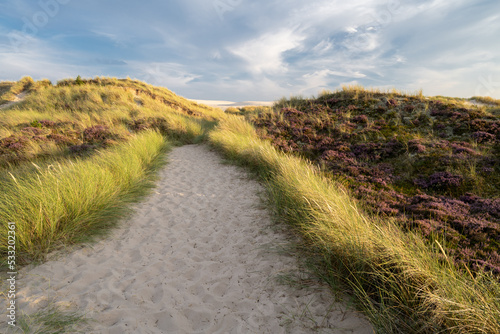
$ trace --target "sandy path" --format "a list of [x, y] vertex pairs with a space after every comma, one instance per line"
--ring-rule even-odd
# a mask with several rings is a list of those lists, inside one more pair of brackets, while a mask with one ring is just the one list
[[21, 101], [26, 97], [27, 93], [25, 92], [21, 92], [20, 94], [16, 95], [14, 100], [12, 101], [10, 101], [2, 105], [0, 105], [0, 109], [4, 109], [9, 107]]
[[468, 104], [472, 106], [476, 106], [479, 107], [484, 106], [490, 108], [498, 106], [493, 103], [486, 103], [478, 101], [474, 99], [469, 99], [468, 101], [464, 101]]
[[198, 103], [225, 110], [230, 107], [237, 108], [239, 108], [247, 106], [271, 106], [275, 103], [272, 101], [246, 101], [236, 102], [230, 101], [210, 100], [192, 100]]
[[[161, 178], [153, 194], [137, 207], [136, 212], [107, 238], [91, 247], [84, 247], [54, 261], [47, 262], [35, 268], [23, 270], [19, 278], [18, 312], [30, 313], [52, 301], [84, 312], [96, 321], [86, 333], [306, 333], [314, 332], [343, 333], [372, 333], [370, 324], [358, 313], [347, 311], [345, 305], [331, 303], [333, 299], [325, 288], [301, 289], [277, 284], [276, 275], [293, 270], [295, 266], [295, 258], [269, 250], [269, 246], [285, 242], [285, 237], [269, 228], [271, 223], [268, 212], [259, 206], [258, 192], [262, 189], [255, 181], [249, 180], [240, 168], [221, 164], [219, 156], [204, 146], [190, 145], [174, 149], [169, 156], [169, 164], [161, 173]], [[5, 317], [1, 316], [0, 329], [5, 327]], [[7, 307], [2, 299], [0, 307], [3, 311]]]

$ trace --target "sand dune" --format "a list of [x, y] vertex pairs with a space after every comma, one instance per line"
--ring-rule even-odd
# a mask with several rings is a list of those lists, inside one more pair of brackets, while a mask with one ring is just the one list
[[[284, 235], [272, 229], [269, 214], [259, 203], [260, 186], [250, 179], [237, 167], [221, 164], [219, 156], [204, 146], [190, 145], [174, 149], [169, 156], [169, 164], [161, 173], [161, 178], [153, 194], [136, 207], [135, 213], [107, 238], [92, 246], [84, 247], [34, 268], [23, 269], [18, 280], [18, 312], [30, 314], [51, 303], [86, 313], [88, 317], [94, 319], [85, 333], [319, 333], [372, 333], [371, 325], [359, 313], [349, 310], [341, 303], [332, 304], [333, 299], [326, 288], [319, 286], [302, 289], [278, 284], [276, 276], [296, 270], [296, 258], [270, 249], [286, 242]], [[0, 320], [0, 328], [6, 328], [4, 315]], [[0, 307], [5, 311], [6, 305], [2, 299]]]
[[22, 92], [19, 94], [15, 95], [15, 96], [13, 101], [10, 101], [2, 105], [0, 105], [0, 109], [5, 109], [21, 101], [23, 101], [27, 94], [26, 92]]
[[231, 101], [207, 100], [192, 100], [198, 103], [203, 104], [214, 107], [220, 108], [224, 110], [230, 107], [234, 107], [237, 108], [247, 106], [269, 106], [273, 105], [274, 102], [270, 101], [247, 101], [235, 102]]

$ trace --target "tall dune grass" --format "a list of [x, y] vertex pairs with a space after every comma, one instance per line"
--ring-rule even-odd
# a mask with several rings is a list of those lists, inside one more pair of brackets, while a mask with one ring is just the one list
[[25, 92], [33, 88], [35, 84], [34, 80], [30, 77], [24, 77], [17, 82], [12, 83], [8, 82], [0, 86], [0, 105], [16, 99], [16, 95], [21, 94], [19, 93]]
[[17, 251], [18, 261], [41, 260], [46, 253], [57, 248], [61, 245], [81, 241], [93, 235], [105, 232], [125, 211], [126, 205], [144, 193], [151, 184], [152, 171], [159, 167], [162, 162], [161, 155], [169, 146], [162, 135], [156, 132], [149, 131], [139, 135], [127, 142], [108, 150], [104, 150], [87, 159], [76, 159], [49, 166], [35, 173], [16, 175], [12, 174], [10, 182], [2, 182], [0, 192], [0, 219], [2, 223], [0, 231], [0, 252], [4, 257], [7, 252], [7, 222], [16, 222]]
[[[8, 84], [9, 92], [29, 89], [33, 91], [23, 102], [1, 111], [0, 138], [14, 134], [34, 121], [49, 120], [64, 123], [58, 131], [80, 130], [95, 125], [105, 125], [125, 139], [108, 148], [102, 148], [85, 158], [70, 156], [54, 157], [64, 151], [63, 146], [32, 147], [33, 159], [0, 168], [0, 263], [6, 256], [7, 223], [11, 221], [17, 224], [17, 256], [23, 263], [42, 259], [47, 252], [105, 232], [127, 211], [126, 207], [151, 186], [152, 172], [162, 164], [162, 153], [174, 143], [194, 143], [207, 139], [229, 157], [256, 170], [266, 182], [272, 203], [278, 216], [303, 235], [308, 255], [315, 259], [317, 273], [332, 285], [337, 284], [349, 290], [355, 297], [357, 305], [365, 312], [380, 333], [500, 333], [500, 284], [490, 276], [479, 272], [474, 276], [460, 272], [448, 258], [440, 244], [427, 245], [419, 235], [403, 232], [390, 221], [365, 215], [342, 185], [323, 176], [318, 168], [304, 160], [278, 151], [268, 142], [259, 139], [253, 127], [241, 117], [224, 114], [221, 110], [202, 106], [177, 96], [166, 89], [154, 87], [137, 81], [98, 78], [79, 81], [63, 80], [55, 87], [48, 82]], [[369, 99], [382, 91], [354, 87], [343, 87], [343, 94], [361, 99]], [[279, 101], [275, 107], [307, 103], [303, 98]], [[44, 160], [37, 155], [51, 149], [52, 158]], [[421, 91], [410, 97], [422, 99]], [[393, 90], [394, 95], [403, 94]]]
[[[31, 85], [30, 92], [24, 100], [0, 111], [0, 169], [10, 165], [67, 155], [72, 146], [87, 144], [102, 146], [109, 146], [127, 139], [131, 134], [148, 129], [156, 129], [173, 140], [184, 143], [192, 143], [202, 141], [208, 131], [215, 123], [215, 115], [224, 116], [223, 110], [196, 105], [189, 101], [179, 97], [167, 90], [128, 80], [99, 79], [94, 82], [75, 84], [75, 80], [69, 80], [67, 84], [55, 86], [46, 81], [36, 82]], [[106, 141], [92, 142], [85, 138], [84, 131], [95, 126], [104, 126], [106, 130]], [[9, 137], [13, 141], [21, 141], [22, 148], [15, 151], [7, 149], [2, 150], [1, 141]], [[20, 83], [9, 84], [5, 87], [21, 86]], [[51, 125], [41, 125], [45, 122], [53, 123]]]
[[15, 84], [15, 82], [3, 81], [4, 82], [0, 82], [0, 105], [7, 102], [3, 95], [9, 92], [10, 92], [11, 87]]
[[439, 244], [427, 245], [419, 235], [404, 232], [391, 222], [364, 215], [341, 185], [323, 177], [317, 168], [302, 160], [279, 152], [268, 143], [259, 139], [252, 126], [235, 116], [226, 118], [210, 135], [210, 141], [228, 156], [254, 168], [267, 180], [271, 200], [281, 218], [290, 223], [305, 236], [309, 250], [322, 259], [319, 271], [326, 281], [340, 283], [356, 296], [357, 303], [381, 333], [500, 333], [500, 284], [490, 276], [479, 273], [476, 277], [460, 272], [450, 261], [442, 260], [443, 250]]
[[[36, 82], [27, 77], [16, 83], [7, 83], [2, 86], [4, 94], [16, 94], [22, 91], [30, 91], [25, 100], [0, 111], [0, 140], [9, 137], [23, 139], [22, 149], [10, 151], [8, 145], [0, 149], [0, 263], [4, 262], [7, 251], [7, 222], [17, 223], [17, 256], [20, 263], [42, 259], [47, 253], [63, 245], [83, 241], [89, 236], [106, 232], [123, 213], [127, 204], [139, 196], [151, 185], [152, 171], [160, 164], [162, 151], [177, 143], [194, 143], [204, 140], [208, 131], [215, 125], [214, 115], [224, 115], [220, 110], [199, 105], [177, 96], [170, 91], [130, 80], [96, 79], [77, 83], [70, 79], [55, 87], [47, 80]], [[84, 130], [96, 126], [105, 126], [107, 143], [95, 142], [85, 137]], [[71, 149], [89, 143], [92, 148], [79, 158]], [[31, 135], [29, 130], [35, 128], [38, 138]], [[67, 141], [56, 142], [57, 137]]]

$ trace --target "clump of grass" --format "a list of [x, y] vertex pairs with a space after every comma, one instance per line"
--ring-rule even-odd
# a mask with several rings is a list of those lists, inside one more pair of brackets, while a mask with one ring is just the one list
[[[17, 95], [23, 92], [28, 91], [33, 88], [35, 84], [34, 80], [30, 77], [24, 77], [17, 82], [13, 83], [7, 83], [3, 84], [0, 93], [0, 105], [15, 100]], [[5, 88], [9, 88], [8, 90]]]
[[84, 331], [79, 329], [86, 325], [89, 321], [85, 316], [77, 312], [65, 311], [56, 306], [51, 306], [46, 309], [37, 312], [31, 315], [22, 315], [17, 322], [16, 330], [9, 330], [8, 333], [21, 333], [53, 334], [76, 333], [84, 333]]
[[23, 77], [23, 78], [14, 84], [11, 88], [10, 93], [14, 94], [15, 95], [19, 94], [22, 92], [30, 90], [35, 84], [34, 80], [30, 77]]
[[271, 107], [265, 106], [245, 106], [243, 107], [236, 108], [234, 107], [230, 107], [225, 110], [225, 114], [234, 115], [244, 116], [248, 119], [250, 119], [262, 113], [269, 112], [272, 110]]
[[469, 99], [470, 100], [475, 100], [485, 104], [488, 104], [496, 106], [500, 106], [500, 101], [499, 99], [495, 99], [491, 97], [487, 96], [475, 96]]
[[495, 278], [480, 272], [474, 277], [459, 270], [447, 256], [440, 244], [429, 245], [417, 234], [404, 232], [389, 220], [382, 220], [362, 213], [357, 204], [340, 184], [322, 176], [318, 168], [299, 158], [281, 153], [272, 147], [269, 142], [260, 140], [252, 126], [240, 118], [233, 116], [222, 121], [210, 136], [211, 143], [222, 150], [228, 156], [254, 168], [266, 179], [271, 199], [279, 216], [303, 234], [311, 250], [322, 259], [322, 265], [317, 269], [327, 281], [340, 282], [354, 294], [360, 306], [380, 332], [399, 333], [498, 333], [500, 329], [500, 285]]
[[0, 104], [7, 102], [4, 100], [3, 95], [9, 92], [11, 88], [15, 83], [16, 82], [3, 81], [5, 82], [0, 82]]
[[3, 223], [0, 228], [1, 252], [3, 259], [7, 253], [7, 222], [17, 222], [17, 251], [19, 262], [43, 259], [44, 255], [58, 247], [63, 243], [72, 243], [84, 240], [89, 236], [104, 232], [115, 223], [117, 218], [122, 216], [128, 203], [144, 193], [151, 184], [152, 171], [161, 164], [161, 154], [168, 146], [161, 134], [149, 131], [136, 136], [135, 138], [114, 148], [103, 151], [88, 159], [76, 159], [49, 166], [36, 172], [23, 175], [11, 174], [11, 180], [0, 185], [0, 219]]

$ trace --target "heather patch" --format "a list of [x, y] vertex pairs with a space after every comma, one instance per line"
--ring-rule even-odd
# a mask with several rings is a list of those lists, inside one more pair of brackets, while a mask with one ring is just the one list
[[68, 147], [69, 151], [74, 154], [81, 155], [91, 151], [97, 147], [94, 145], [86, 144], [82, 144], [80, 145], [73, 145]]
[[19, 152], [26, 148], [29, 141], [27, 137], [23, 136], [11, 136], [0, 140], [0, 151], [3, 152]]
[[111, 137], [111, 134], [108, 128], [108, 127], [101, 125], [97, 125], [87, 128], [83, 131], [83, 137], [86, 142], [94, 143], [101, 142], [105, 140], [110, 137]]
[[499, 203], [500, 187], [499, 158], [500, 118], [482, 109], [469, 109], [445, 101], [399, 95], [375, 94], [360, 97], [344, 91], [325, 95], [313, 100], [282, 100], [275, 105], [273, 112], [264, 112], [252, 119], [262, 137], [270, 140], [273, 145], [286, 152], [293, 152], [309, 159], [321, 166], [333, 177], [342, 180], [367, 211], [395, 219], [403, 228], [418, 231], [431, 240], [435, 239], [443, 241], [448, 252], [458, 264], [466, 264], [474, 270], [484, 269], [500, 275], [500, 228]]
[[76, 140], [72, 138], [65, 135], [59, 134], [51, 134], [46, 137], [51, 140], [56, 143], [55, 144], [64, 146], [73, 145], [76, 141]]

